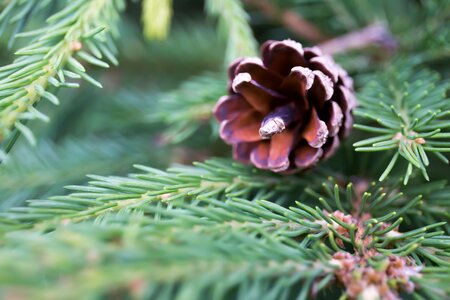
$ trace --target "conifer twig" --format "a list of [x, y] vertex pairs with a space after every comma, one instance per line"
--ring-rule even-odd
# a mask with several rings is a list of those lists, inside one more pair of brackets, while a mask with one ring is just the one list
[[[36, 200], [30, 201], [30, 206], [13, 208], [8, 212], [0, 214], [0, 218], [5, 217], [19, 222], [19, 227], [35, 226], [53, 228], [61, 222], [79, 222], [102, 216], [108, 213], [125, 209], [138, 209], [150, 203], [159, 202], [172, 202], [190, 200], [202, 200], [206, 197], [215, 197], [219, 199], [225, 199], [229, 197], [249, 197], [256, 195], [264, 199], [272, 199], [277, 193], [282, 201], [281, 194], [299, 191], [303, 181], [301, 178], [291, 181], [284, 177], [265, 172], [259, 172], [249, 167], [239, 164], [232, 163], [228, 160], [215, 159], [200, 163], [194, 168], [187, 167], [171, 168], [166, 172], [143, 166], [136, 166], [145, 173], [131, 175], [127, 177], [115, 177], [89, 176], [92, 180], [89, 186], [68, 186], [67, 188], [75, 192], [69, 195], [52, 197], [48, 200]], [[67, 207], [67, 203], [72, 203], [77, 205]]]
[[372, 77], [372, 79], [359, 94], [359, 106], [354, 113], [363, 120], [367, 120], [367, 124], [355, 124], [354, 127], [377, 135], [354, 143], [355, 150], [365, 152], [396, 151], [379, 180], [383, 181], [389, 175], [400, 156], [408, 162], [408, 166], [404, 178], [405, 185], [413, 173], [413, 169], [420, 170], [425, 179], [429, 180], [427, 172], [430, 162], [428, 155], [433, 154], [446, 164], [448, 160], [442, 153], [450, 152], [450, 146], [447, 140], [450, 136], [448, 129], [450, 125], [446, 118], [450, 113], [450, 104], [445, 97], [449, 86], [448, 82], [439, 82], [439, 74], [426, 70], [415, 70], [413, 61], [404, 61], [400, 60], [385, 71]]
[[2, 106], [0, 108], [0, 143], [11, 136], [13, 130], [17, 130], [25, 136], [31, 143], [35, 142], [32, 131], [24, 125], [25, 121], [31, 119], [40, 119], [48, 122], [48, 117], [40, 112], [34, 107], [43, 97], [56, 105], [60, 102], [50, 90], [59, 87], [75, 87], [79, 85], [66, 82], [66, 78], [82, 78], [95, 85], [101, 87], [101, 84], [85, 73], [85, 69], [75, 56], [94, 65], [102, 67], [110, 67], [107, 63], [101, 60], [104, 55], [113, 63], [117, 63], [113, 54], [115, 50], [109, 35], [100, 33], [106, 29], [109, 34], [114, 33], [114, 24], [117, 20], [117, 14], [116, 10], [121, 9], [121, 1], [99, 0], [90, 1], [78, 0], [48, 18], [48, 26], [34, 31], [16, 34], [16, 37], [35, 37], [32, 43], [16, 52], [19, 57], [11, 64], [0, 68], [0, 97]]
[[272, 20], [281, 22], [284, 26], [299, 37], [315, 43], [323, 41], [327, 39], [327, 35], [326, 35], [316, 26], [302, 17], [302, 16], [297, 13], [293, 11], [288, 9], [284, 10], [278, 8], [273, 4], [269, 1], [265, 0], [244, 0], [245, 3], [256, 8], [262, 12], [265, 16]]
[[362, 29], [345, 34], [323, 42], [317, 46], [325, 53], [332, 55], [348, 52], [347, 51], [362, 49], [372, 45], [380, 46], [380, 47], [388, 52], [394, 52], [397, 48], [397, 42], [390, 32], [386, 25], [379, 23], [375, 23]]

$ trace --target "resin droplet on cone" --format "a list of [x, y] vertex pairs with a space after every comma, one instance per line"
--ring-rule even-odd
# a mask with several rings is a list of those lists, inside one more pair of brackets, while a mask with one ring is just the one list
[[234, 158], [245, 163], [250, 163], [259, 168], [271, 170], [275, 172], [287, 172], [309, 168], [319, 161], [327, 158], [333, 154], [339, 145], [340, 139], [348, 135], [353, 123], [352, 110], [356, 105], [352, 80], [344, 70], [330, 57], [322, 54], [319, 48], [303, 48], [301, 44], [291, 40], [283, 41], [268, 41], [261, 46], [262, 58], [245, 58], [235, 61], [229, 68], [229, 95], [221, 97], [213, 112], [220, 123], [220, 137], [233, 147]]

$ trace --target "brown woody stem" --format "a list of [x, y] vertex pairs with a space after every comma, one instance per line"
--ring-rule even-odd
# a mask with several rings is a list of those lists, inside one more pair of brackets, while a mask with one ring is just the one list
[[353, 50], [365, 48], [371, 45], [376, 45], [387, 50], [389, 52], [394, 52], [397, 47], [397, 42], [387, 27], [383, 24], [379, 23], [375, 23], [364, 28], [326, 41], [318, 45], [324, 53], [331, 55], [346, 52], [350, 50]]
[[290, 10], [284, 10], [280, 9], [268, 1], [266, 0], [244, 0], [245, 3], [256, 8], [268, 18], [274, 21], [279, 22], [285, 26], [288, 29], [300, 37], [315, 43], [323, 41], [327, 39], [327, 36], [323, 33], [314, 25], [300, 16], [300, 15]]

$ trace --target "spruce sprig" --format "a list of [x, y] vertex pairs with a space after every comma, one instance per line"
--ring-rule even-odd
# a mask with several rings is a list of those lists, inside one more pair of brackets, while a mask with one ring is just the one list
[[[313, 281], [332, 271], [333, 267], [321, 257], [327, 255], [320, 247], [317, 252], [309, 252], [283, 242], [277, 235], [278, 231], [290, 231], [283, 228], [283, 222], [267, 219], [259, 221], [239, 208], [224, 218], [225, 213], [209, 213], [207, 218], [201, 217], [203, 209], [198, 212], [187, 209], [156, 210], [153, 216], [137, 212], [125, 212], [106, 216], [98, 221], [60, 227], [50, 235], [45, 235], [24, 231], [8, 235], [0, 252], [0, 270], [6, 270], [20, 253], [27, 256], [16, 262], [12, 272], [6, 273], [0, 271], [0, 290], [7, 294], [18, 292], [25, 296], [49, 298], [55, 296], [70, 299], [89, 294], [108, 296], [112, 289], [125, 296], [145, 296], [161, 299], [195, 299], [204, 297], [222, 299], [231, 294], [243, 299], [277, 298], [283, 295], [295, 295], [306, 300]], [[54, 285], [55, 289], [44, 289], [42, 284], [44, 276], [47, 284]], [[184, 218], [186, 227], [174, 227], [171, 223], [178, 223]], [[64, 285], [56, 284], [61, 275], [66, 279]], [[20, 244], [22, 251], [11, 251]]]
[[135, 166], [145, 172], [141, 174], [132, 174], [128, 177], [118, 177], [88, 176], [92, 179], [87, 186], [68, 186], [67, 189], [74, 191], [68, 196], [55, 196], [45, 200], [29, 200], [27, 207], [16, 207], [5, 213], [0, 213], [0, 217], [12, 224], [22, 227], [36, 226], [40, 227], [53, 228], [59, 223], [68, 220], [78, 222], [98, 217], [113, 211], [119, 211], [123, 209], [138, 209], [150, 203], [161, 202], [192, 201], [196, 202], [208, 197], [215, 197], [219, 199], [226, 199], [230, 197], [254, 198], [283, 201], [288, 193], [301, 193], [302, 180], [291, 181], [287, 178], [266, 172], [257, 171], [252, 168], [226, 160], [215, 159], [196, 164], [196, 167], [176, 167], [163, 171], [143, 166]]
[[438, 73], [423, 69], [413, 68], [408, 65], [413, 62], [399, 62], [384, 72], [377, 75], [363, 88], [358, 97], [360, 106], [354, 113], [366, 122], [354, 125], [355, 128], [371, 133], [375, 136], [360, 141], [354, 144], [356, 151], [374, 152], [381, 151], [394, 151], [392, 158], [379, 180], [382, 181], [390, 174], [400, 156], [409, 163], [404, 178], [404, 184], [407, 184], [414, 168], [419, 169], [425, 178], [429, 180], [427, 169], [430, 163], [428, 155], [433, 154], [446, 164], [450, 161], [442, 154], [450, 151], [450, 142], [446, 141], [450, 138], [448, 115], [450, 115], [450, 102], [446, 94], [449, 87], [449, 82], [440, 82]]
[[312, 202], [307, 203], [319, 204], [331, 211], [336, 210], [360, 215], [368, 213], [375, 217], [390, 214], [396, 218], [402, 218], [401, 222], [409, 228], [414, 228], [418, 226], [426, 226], [427, 224], [442, 223], [440, 227], [448, 233], [450, 232], [449, 224], [445, 223], [449, 219], [450, 204], [447, 200], [450, 196], [450, 188], [445, 180], [429, 182], [425, 183], [419, 180], [414, 180], [413, 184], [402, 187], [403, 178], [390, 178], [384, 182], [372, 181], [363, 177], [355, 177], [347, 178], [342, 176], [339, 178], [330, 177], [320, 185], [318, 182], [319, 189], [315, 189], [307, 187], [305, 191], [311, 198]]
[[17, 134], [22, 133], [31, 144], [35, 144], [36, 140], [32, 132], [25, 124], [27, 120], [38, 119], [45, 121], [50, 120], [47, 116], [36, 109], [36, 105], [41, 99], [45, 99], [57, 105], [60, 101], [54, 94], [55, 89], [61, 87], [79, 87], [78, 83], [70, 82], [70, 79], [82, 78], [95, 85], [101, 87], [100, 83], [87, 74], [85, 67], [79, 62], [79, 58], [95, 66], [108, 68], [109, 64], [102, 60], [106, 58], [114, 64], [118, 64], [115, 55], [116, 50], [111, 36], [117, 34], [115, 26], [118, 20], [118, 12], [124, 8], [124, 1], [100, 0], [78, 0], [72, 2], [64, 8], [47, 19], [47, 26], [36, 30], [15, 34], [16, 38], [21, 37], [32, 38], [28, 45], [18, 50], [15, 54], [19, 57], [11, 64], [0, 68], [0, 142], [4, 143], [3, 148], [5, 152], [9, 151], [17, 138]]

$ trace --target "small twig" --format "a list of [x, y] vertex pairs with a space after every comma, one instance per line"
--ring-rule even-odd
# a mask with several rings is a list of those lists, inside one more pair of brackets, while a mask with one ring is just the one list
[[327, 36], [318, 28], [314, 25], [300, 16], [296, 13], [290, 10], [283, 10], [278, 8], [267, 0], [242, 0], [247, 4], [254, 7], [260, 11], [267, 17], [272, 20], [282, 23], [285, 27], [294, 33], [298, 36], [309, 41], [317, 43], [326, 40]]
[[346, 52], [350, 50], [362, 49], [372, 45], [376, 45], [384, 49], [390, 53], [394, 52], [397, 48], [397, 42], [387, 27], [383, 24], [379, 23], [375, 23], [360, 30], [354, 31], [338, 37], [326, 41], [318, 45], [324, 53], [331, 55]]

